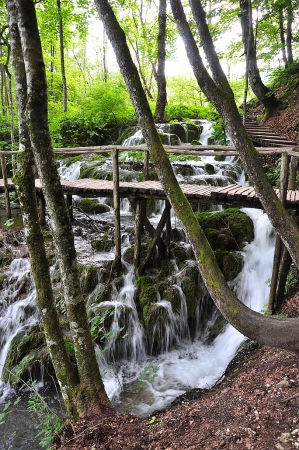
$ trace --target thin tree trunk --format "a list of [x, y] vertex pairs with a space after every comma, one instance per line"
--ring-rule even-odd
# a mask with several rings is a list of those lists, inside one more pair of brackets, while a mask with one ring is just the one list
[[63, 23], [61, 7], [61, 0], [57, 0], [57, 5], [59, 20], [59, 35], [60, 49], [61, 71], [62, 80], [63, 92], [63, 112], [67, 112], [68, 108], [68, 93], [66, 75], [65, 65], [64, 38], [64, 34]]
[[273, 114], [275, 110], [281, 103], [264, 83], [262, 82], [257, 63], [256, 48], [253, 34], [252, 21], [251, 0], [240, 0], [240, 5], [241, 15], [240, 13], [242, 32], [242, 37], [245, 55], [248, 59], [248, 69], [249, 79], [252, 90], [258, 99], [261, 101], [265, 108], [264, 120]]
[[27, 102], [27, 121], [29, 125], [30, 139], [49, 214], [50, 221], [60, 269], [65, 302], [73, 341], [79, 376], [80, 384], [76, 393], [77, 407], [81, 415], [91, 408], [100, 408], [107, 407], [111, 410], [111, 404], [108, 398], [100, 375], [88, 322], [84, 299], [81, 290], [73, 233], [54, 158], [48, 124], [47, 99], [47, 89], [44, 65], [34, 6], [33, 2], [28, 0], [16, 0], [18, 17], [18, 23], [22, 46], [23, 54], [26, 58]]
[[286, 40], [287, 52], [287, 56], [288, 64], [292, 64], [293, 62], [292, 40], [292, 25], [294, 18], [292, 5], [290, 5], [287, 9], [287, 25]]
[[156, 104], [155, 115], [155, 121], [159, 123], [164, 121], [164, 113], [167, 102], [166, 80], [165, 71], [166, 49], [166, 8], [167, 10], [166, 0], [160, 0], [159, 5], [159, 12], [158, 19], [159, 23], [158, 46], [158, 66], [156, 75], [157, 81], [158, 92]]
[[281, 6], [279, 9], [279, 26], [280, 40], [281, 44], [282, 58], [284, 63], [285, 69], [288, 65], [288, 62], [286, 54], [286, 44], [284, 30], [284, 24], [283, 9]]

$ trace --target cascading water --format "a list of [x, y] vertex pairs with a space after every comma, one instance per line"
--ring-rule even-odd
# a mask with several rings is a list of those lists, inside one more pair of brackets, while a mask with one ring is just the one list
[[[121, 288], [114, 287], [111, 301], [105, 301], [94, 305], [91, 300], [96, 296], [101, 284], [98, 285], [87, 301], [94, 315], [109, 309], [113, 312], [109, 317], [111, 336], [108, 343], [108, 351], [104, 354], [98, 348], [98, 361], [108, 395], [119, 412], [130, 412], [145, 416], [167, 406], [175, 397], [192, 388], [207, 388], [212, 386], [220, 377], [239, 346], [245, 338], [230, 325], [210, 344], [206, 342], [204, 334], [199, 324], [202, 311], [199, 307], [195, 310], [196, 320], [195, 338], [191, 340], [187, 323], [187, 313], [186, 300], [180, 284], [180, 271], [177, 267], [169, 282], [174, 290], [178, 293], [179, 307], [175, 312], [169, 302], [157, 294], [156, 309], [164, 316], [166, 325], [160, 331], [158, 322], [153, 334], [161, 336], [160, 355], [150, 356], [154, 345], [152, 341], [146, 341], [144, 328], [139, 319], [134, 300], [135, 290], [135, 281], [133, 269], [123, 262], [125, 276]], [[244, 261], [243, 269], [231, 285], [239, 299], [255, 310], [261, 310], [267, 299], [269, 289], [265, 281], [270, 278], [273, 259], [274, 234], [266, 215], [261, 210], [243, 209], [253, 220], [255, 229], [255, 239], [241, 251]], [[30, 280], [28, 259], [22, 258], [24, 265], [24, 273], [21, 277], [20, 261], [15, 259], [7, 274], [10, 281], [1, 293], [0, 344], [0, 363], [4, 363], [9, 344], [20, 328], [30, 323], [36, 323], [38, 319], [34, 304], [34, 290], [32, 284], [27, 283], [24, 296], [18, 298], [18, 280], [24, 277]], [[230, 178], [227, 172], [238, 171], [234, 178], [237, 182], [242, 182], [242, 173], [237, 162], [216, 161], [210, 156], [191, 164], [192, 174], [186, 177], [178, 173], [179, 164], [174, 166], [177, 173], [186, 182], [196, 181], [198, 177], [196, 163], [200, 166], [200, 176], [212, 178], [205, 170], [205, 164], [210, 163], [219, 168], [219, 178], [226, 171], [224, 183], [229, 184]], [[107, 261], [113, 259], [113, 252], [94, 253], [89, 244], [83, 244], [82, 233], [77, 233], [76, 242], [79, 262], [85, 263], [98, 263], [100, 259]], [[60, 173], [63, 178], [74, 179], [78, 177], [81, 161], [72, 166], [61, 165]], [[113, 227], [113, 212], [104, 213], [108, 226]], [[137, 388], [140, 375], [145, 373], [145, 366], [148, 370], [142, 388]], [[202, 143], [206, 144], [208, 124], [204, 123]], [[2, 447], [23, 449], [32, 448], [30, 444], [19, 445], [14, 443], [15, 447]], [[160, 213], [157, 207], [150, 220], [157, 221]], [[128, 234], [124, 234], [123, 251], [129, 243]], [[148, 381], [154, 370], [157, 376], [152, 381]], [[115, 357], [119, 358], [111, 367], [110, 363]], [[9, 392], [8, 387], [2, 386], [3, 391]], [[124, 216], [128, 217], [128, 211], [124, 211]], [[125, 326], [124, 332], [119, 331]], [[183, 242], [184, 247], [189, 245]]]

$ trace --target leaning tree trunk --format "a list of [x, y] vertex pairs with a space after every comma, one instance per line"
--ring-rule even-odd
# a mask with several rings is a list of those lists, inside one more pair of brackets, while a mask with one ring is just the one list
[[30, 253], [31, 266], [36, 288], [36, 299], [44, 329], [47, 344], [64, 400], [68, 416], [74, 420], [78, 417], [74, 394], [78, 381], [65, 347], [63, 335], [60, 328], [59, 319], [55, 305], [50, 276], [48, 261], [42, 231], [40, 225], [35, 192], [35, 165], [29, 137], [29, 133], [25, 118], [25, 113], [27, 93], [27, 86], [25, 69], [18, 27], [13, 2], [9, 1], [7, 5], [10, 33], [10, 41], [13, 57], [13, 63], [17, 92], [20, 148], [22, 152], [19, 157], [19, 169], [13, 178], [16, 186], [20, 204], [25, 231], [26, 242]]
[[[174, 174], [168, 157], [160, 140], [147, 99], [140, 80], [137, 69], [132, 60], [126, 41], [124, 32], [120, 27], [112, 10], [107, 0], [95, 0], [96, 7], [103, 22], [110, 41], [114, 49], [118, 63], [127, 85], [136, 113], [138, 121], [149, 148], [157, 171], [163, 187], [178, 217], [182, 223], [195, 253], [200, 270], [209, 292], [215, 303], [230, 323], [236, 328], [249, 337], [263, 343], [274, 346], [296, 350], [299, 350], [299, 323], [297, 319], [280, 320], [254, 312], [239, 301], [226, 282], [220, 270], [213, 252], [200, 226], [188, 201], [182, 192]], [[232, 107], [237, 112], [236, 106], [233, 102], [233, 95], [226, 91], [218, 101], [225, 101], [225, 108]], [[186, 39], [190, 39], [188, 22], [183, 18], [183, 27], [186, 34]], [[197, 48], [197, 56], [193, 55], [189, 57], [198, 62], [199, 53]], [[245, 132], [238, 115], [237, 125]], [[211, 87], [215, 87], [214, 93], [221, 90], [211, 83]], [[177, 7], [176, 2], [172, 1], [172, 7]], [[231, 120], [236, 121], [235, 113]], [[246, 138], [244, 134], [244, 140], [247, 144]], [[297, 244], [299, 239], [297, 232]], [[211, 82], [207, 78], [206, 82]]]
[[155, 115], [155, 121], [159, 123], [163, 122], [164, 118], [164, 113], [167, 102], [166, 80], [165, 71], [166, 49], [166, 11], [167, 9], [166, 0], [160, 0], [159, 5], [159, 11], [158, 20], [159, 24], [158, 45], [158, 66], [156, 76], [158, 92], [156, 104]]
[[248, 60], [248, 67], [249, 81], [253, 92], [261, 103], [263, 104], [265, 108], [264, 121], [274, 113], [281, 103], [266, 85], [262, 82], [257, 63], [256, 48], [253, 32], [252, 21], [251, 0], [240, 0], [240, 13], [242, 32], [242, 39], [244, 48], [244, 52]]
[[33, 1], [25, 0], [16, 0], [19, 28], [26, 71], [27, 91], [27, 98], [26, 111], [31, 143], [49, 214], [50, 221], [59, 264], [67, 313], [74, 346], [79, 376], [80, 385], [76, 394], [77, 406], [81, 415], [91, 408], [100, 408], [107, 407], [112, 410], [111, 404], [106, 394], [97, 363], [94, 347], [90, 332], [84, 300], [81, 290], [73, 233], [54, 158], [48, 124], [47, 99], [47, 89], [44, 65], [40, 40]]

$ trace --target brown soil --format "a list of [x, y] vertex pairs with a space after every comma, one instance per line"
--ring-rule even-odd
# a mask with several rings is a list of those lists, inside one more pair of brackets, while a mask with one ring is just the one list
[[[222, 381], [209, 390], [195, 389], [178, 398], [166, 411], [156, 413], [154, 418], [140, 418], [129, 415], [108, 415], [92, 412], [74, 425], [67, 425], [62, 434], [55, 439], [54, 449], [75, 450], [125, 450], [153, 449], [158, 450], [171, 450], [194, 449], [198, 450], [225, 449], [284, 450], [299, 448], [299, 361], [296, 353], [264, 346], [249, 342], [236, 356], [229, 366]], [[299, 143], [299, 95], [295, 90], [289, 100], [290, 106], [279, 115], [268, 120], [266, 125]], [[283, 306], [281, 313], [290, 317], [299, 317], [299, 292], [294, 294]], [[259, 112], [257, 108], [255, 115]]]

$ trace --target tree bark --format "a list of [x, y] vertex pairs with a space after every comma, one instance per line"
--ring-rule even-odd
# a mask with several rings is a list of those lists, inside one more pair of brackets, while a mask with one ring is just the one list
[[107, 407], [112, 410], [110, 402], [106, 394], [97, 363], [94, 347], [90, 332], [84, 300], [81, 291], [73, 233], [54, 158], [48, 124], [47, 97], [47, 88], [40, 40], [33, 1], [23, 0], [16, 0], [18, 25], [21, 41], [26, 73], [27, 91], [26, 118], [29, 129], [31, 144], [49, 213], [50, 221], [60, 269], [65, 301], [77, 362], [80, 384], [75, 394], [79, 413], [83, 414], [90, 408], [100, 408]]
[[285, 69], [288, 65], [288, 62], [286, 54], [286, 45], [284, 29], [284, 24], [283, 9], [281, 6], [279, 9], [279, 26], [280, 40], [281, 44], [282, 58], [284, 63]]
[[280, 106], [281, 102], [277, 100], [275, 96], [267, 86], [262, 82], [257, 63], [256, 49], [252, 26], [252, 21], [251, 0], [240, 0], [240, 13], [242, 32], [242, 38], [245, 54], [248, 59], [248, 69], [249, 81], [253, 92], [265, 107], [264, 121], [275, 112], [276, 108]]
[[293, 63], [293, 59], [292, 42], [292, 24], [294, 19], [293, 8], [291, 4], [290, 4], [287, 9], [287, 26], [286, 39], [287, 55], [288, 65]]
[[155, 121], [159, 123], [163, 122], [164, 118], [164, 113], [167, 102], [166, 80], [165, 71], [166, 49], [166, 11], [167, 9], [166, 0], [159, 0], [159, 9], [158, 20], [159, 24], [158, 45], [158, 66], [156, 76], [158, 92], [156, 104], [155, 115]]
[[41, 316], [47, 344], [64, 400], [68, 416], [73, 419], [78, 418], [77, 410], [73, 392], [76, 388], [78, 381], [65, 347], [64, 340], [60, 327], [58, 314], [56, 310], [50, 277], [49, 268], [43, 237], [40, 225], [35, 193], [35, 164], [30, 142], [29, 133], [25, 118], [25, 113], [27, 93], [27, 86], [25, 69], [16, 15], [15, 6], [12, 1], [7, 1], [7, 8], [10, 32], [10, 40], [13, 56], [13, 65], [17, 90], [17, 95], [19, 126], [20, 148], [23, 152], [19, 158], [19, 172], [13, 177], [17, 190], [24, 224], [26, 241], [30, 254], [31, 264], [36, 290], [36, 301]]
[[[120, 27], [107, 0], [95, 0], [95, 4], [105, 27], [109, 39], [114, 49], [118, 63], [127, 85], [141, 129], [149, 147], [159, 177], [174, 210], [183, 225], [196, 256], [200, 271], [211, 296], [218, 307], [230, 323], [248, 337], [268, 345], [297, 350], [299, 349], [299, 323], [297, 319], [280, 320], [260, 314], [251, 310], [238, 300], [227, 284], [220, 270], [213, 252], [196, 218], [188, 201], [182, 192], [174, 174], [171, 165], [156, 129], [152, 114], [139, 78], [137, 69], [132, 60], [123, 31]], [[217, 99], [217, 106], [224, 101], [225, 105], [221, 108], [229, 117], [228, 123], [235, 123], [234, 127], [230, 126], [230, 130], [234, 132], [236, 127], [242, 130], [236, 142], [241, 147], [243, 156], [247, 151], [249, 144], [235, 104], [232, 95], [226, 92]], [[206, 75], [203, 83], [206, 91], [207, 84], [212, 87], [211, 97], [222, 92]], [[182, 24], [185, 37], [189, 44], [190, 30], [187, 21], [183, 20]], [[198, 60], [199, 53], [195, 44], [196, 55], [188, 53], [189, 58], [201, 66]], [[171, 1], [172, 8], [175, 9], [180, 2]], [[297, 244], [296, 249], [298, 251], [299, 237], [296, 229]], [[257, 153], [252, 145], [255, 152], [253, 156], [257, 158]], [[193, 38], [190, 43], [193, 50]], [[280, 217], [280, 209], [276, 212]], [[228, 112], [233, 107], [232, 114]]]
[[64, 43], [64, 36], [63, 23], [61, 7], [61, 0], [57, 0], [57, 5], [59, 21], [59, 32], [60, 52], [61, 74], [62, 78], [63, 94], [63, 112], [67, 112], [68, 108], [68, 93], [66, 75], [65, 64]]

